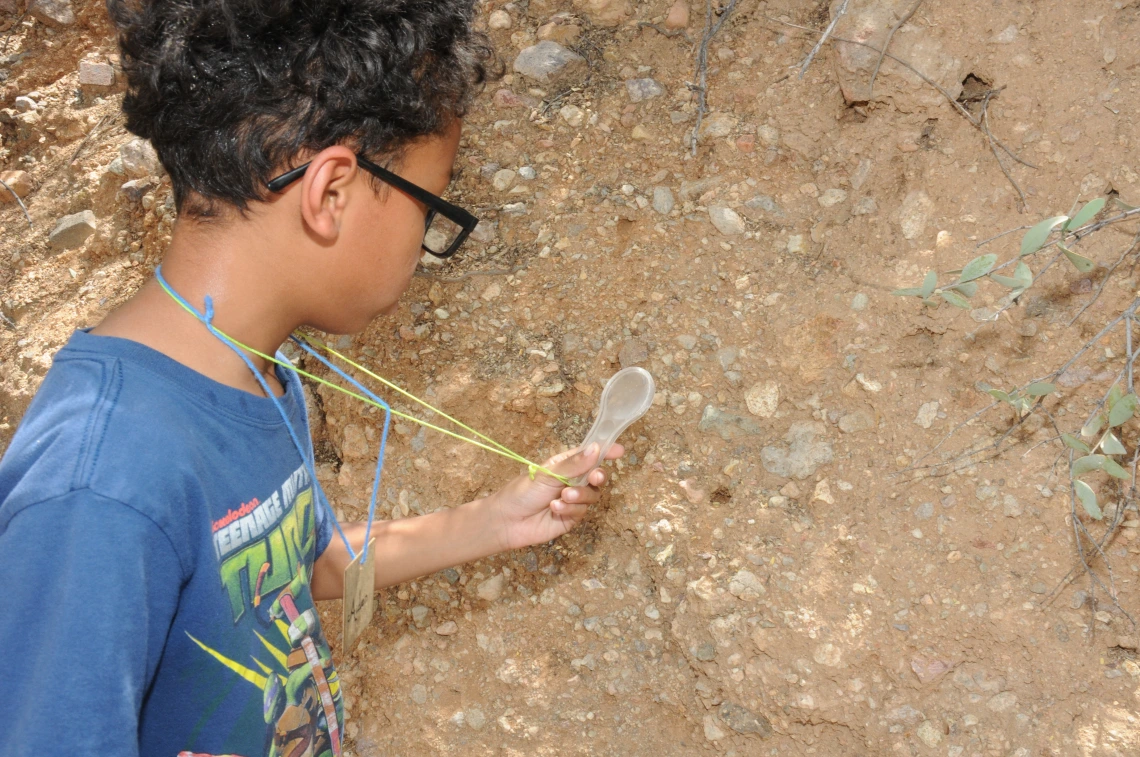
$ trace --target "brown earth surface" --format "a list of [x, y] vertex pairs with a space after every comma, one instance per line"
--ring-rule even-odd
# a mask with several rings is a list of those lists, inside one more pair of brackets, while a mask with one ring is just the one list
[[[1006, 289], [985, 281], [967, 311], [889, 295], [933, 270], [956, 270], [984, 251], [1015, 258], [1021, 234], [979, 243], [1106, 193], [1139, 202], [1140, 3], [1026, 3], [997, 0], [924, 3], [893, 37], [890, 50], [945, 89], [943, 94], [888, 58], [867, 100], [875, 53], [850, 44], [825, 44], [802, 80], [797, 69], [818, 37], [791, 25], [823, 29], [841, 4], [742, 0], [708, 49], [709, 111], [695, 158], [688, 148], [697, 110], [691, 85], [706, 9], [695, 3], [686, 26], [667, 0], [526, 0], [481, 5], [509, 74], [483, 95], [469, 117], [451, 197], [486, 222], [456, 262], [422, 270], [397, 315], [333, 342], [380, 373], [535, 460], [581, 441], [606, 379], [622, 365], [644, 365], [658, 380], [655, 408], [625, 435], [629, 451], [602, 506], [575, 532], [551, 544], [459, 567], [383, 592], [374, 621], [351, 656], [339, 651], [339, 603], [324, 610], [345, 691], [349, 755], [703, 755], [1127, 755], [1140, 753], [1136, 616], [1139, 518], [1131, 501], [1099, 480], [1103, 503], [1124, 522], [1107, 548], [1118, 605], [1082, 575], [1061, 584], [1078, 559], [1059, 430], [1075, 432], [1121, 370], [1128, 352], [1118, 331], [1086, 351], [1035, 413], [1006, 437], [1001, 455], [954, 461], [965, 448], [1003, 439], [1016, 415], [1002, 406], [976, 417], [929, 455], [946, 434], [990, 403], [977, 382], [1008, 389], [1053, 372], [1138, 296], [1134, 256], [1109, 271], [1137, 234], [1136, 222], [1113, 225], [1080, 243], [1097, 267], [1086, 275], [1060, 262], [993, 323]], [[121, 88], [78, 84], [80, 62], [118, 64], [104, 9], [97, 0], [73, 0], [75, 23], [53, 28], [0, 1], [0, 171], [27, 171], [30, 229], [16, 203], [0, 204], [0, 451], [6, 446], [55, 352], [74, 329], [92, 325], [150, 276], [176, 221], [167, 177], [143, 176], [135, 198], [123, 192]], [[397, 422], [385, 465], [382, 517], [407, 517], [476, 498], [518, 473], [514, 464], [437, 434]], [[312, 392], [323, 486], [344, 519], [365, 515], [381, 417], [321, 388]], [[512, 71], [515, 56], [541, 38], [561, 41], [588, 62], [555, 87]], [[851, 0], [835, 34], [878, 46], [912, 0]], [[994, 135], [1036, 168], [1015, 163], [995, 146], [1029, 205], [1025, 213], [982, 133], [949, 104], [993, 88], [987, 119]], [[82, 244], [60, 251], [48, 243], [58, 218], [91, 209], [97, 228]], [[1128, 423], [1121, 436], [1131, 452], [1140, 430]], [[21, 95], [37, 103], [32, 118], [18, 107]], [[1039, 272], [1052, 252], [1029, 259]]]

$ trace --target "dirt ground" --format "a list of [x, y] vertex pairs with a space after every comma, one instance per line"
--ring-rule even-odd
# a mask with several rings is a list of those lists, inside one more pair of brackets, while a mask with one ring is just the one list
[[[350, 755], [938, 755], [957, 757], [1139, 754], [1137, 631], [1138, 516], [1129, 514], [1109, 548], [1119, 607], [1080, 577], [1052, 594], [1077, 560], [1061, 447], [1040, 414], [1014, 431], [1011, 450], [987, 462], [900, 474], [908, 465], [951, 461], [966, 445], [998, 439], [1014, 418], [1000, 408], [978, 417], [929, 457], [923, 457], [953, 428], [990, 402], [976, 382], [1010, 388], [1051, 372], [1139, 294], [1131, 256], [1076, 325], [1068, 326], [1138, 230], [1136, 222], [1107, 228], [1082, 249], [1101, 266], [1089, 275], [1058, 266], [995, 323], [978, 321], [1004, 292], [985, 284], [968, 311], [889, 296], [931, 270], [950, 271], [985, 251], [1016, 257], [1020, 234], [978, 243], [1107, 193], [1140, 202], [1140, 138], [1137, 134], [1140, 2], [1096, 0], [1080, 4], [969, 0], [924, 3], [894, 37], [890, 49], [958, 99], [979, 85], [1002, 89], [987, 110], [992, 133], [1037, 168], [1005, 162], [1026, 196], [1026, 214], [982, 134], [935, 89], [887, 59], [869, 100], [865, 89], [875, 55], [853, 45], [824, 45], [802, 80], [797, 69], [818, 37], [790, 24], [822, 29], [841, 3], [742, 0], [708, 49], [709, 108], [695, 158], [688, 148], [697, 110], [691, 85], [706, 9], [696, 2], [685, 26], [668, 0], [525, 0], [480, 6], [508, 73], [482, 96], [468, 119], [452, 197], [485, 221], [457, 262], [422, 270], [397, 314], [336, 343], [389, 378], [535, 460], [582, 440], [606, 379], [621, 366], [644, 365], [657, 379], [655, 408], [629, 432], [610, 494], [585, 526], [552, 544], [448, 570], [382, 593], [376, 617], [352, 656], [339, 651], [339, 604], [324, 608], [346, 695]], [[0, 206], [0, 451], [5, 447], [56, 351], [75, 328], [93, 325], [151, 275], [175, 220], [168, 179], [142, 175], [133, 195], [123, 186], [121, 88], [78, 84], [80, 62], [118, 63], [101, 3], [74, 0], [75, 23], [53, 28], [0, 0], [0, 170], [26, 170], [33, 186], [26, 198], [34, 229], [12, 201]], [[509, 461], [399, 422], [385, 462], [383, 517], [407, 517], [476, 498], [518, 472]], [[322, 389], [312, 392], [323, 485], [343, 518], [363, 517], [381, 418]], [[1123, 364], [1122, 340], [1104, 340], [1063, 377], [1045, 404], [1063, 430], [1075, 431]], [[542, 84], [513, 70], [516, 55], [540, 39], [557, 40], [586, 58], [570, 79]], [[852, 0], [835, 34], [879, 45], [912, 0]], [[61, 216], [93, 210], [97, 231], [71, 250], [51, 247], [48, 236]], [[37, 106], [30, 119], [15, 98], [29, 95]]]

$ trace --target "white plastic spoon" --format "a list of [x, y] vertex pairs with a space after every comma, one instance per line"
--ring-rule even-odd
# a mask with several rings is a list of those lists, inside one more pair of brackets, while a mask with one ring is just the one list
[[[599, 444], [598, 458], [590, 470], [600, 464], [621, 433], [646, 413], [652, 405], [655, 392], [655, 383], [651, 374], [643, 368], [631, 367], [620, 371], [611, 377], [603, 391], [598, 412], [594, 423], [581, 446], [583, 450], [595, 443]], [[570, 482], [574, 486], [586, 485], [588, 472]]]

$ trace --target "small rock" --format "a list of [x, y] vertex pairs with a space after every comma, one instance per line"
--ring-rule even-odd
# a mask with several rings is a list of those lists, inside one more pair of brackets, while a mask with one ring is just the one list
[[787, 242], [787, 251], [791, 254], [795, 255], [804, 253], [804, 240], [803, 235], [797, 235], [790, 235]]
[[650, 141], [653, 137], [652, 132], [643, 124], [637, 124], [631, 129], [630, 137], [636, 141]]
[[120, 189], [120, 194], [129, 201], [135, 203], [139, 202], [146, 194], [157, 186], [156, 178], [150, 177], [139, 179], [134, 179], [123, 184]]
[[716, 649], [714, 644], [710, 642], [705, 642], [696, 648], [693, 653], [698, 660], [705, 662], [709, 662], [714, 660], [716, 656]]
[[992, 42], [999, 44], [1009, 44], [1015, 41], [1018, 35], [1018, 28], [1015, 24], [1011, 24], [1004, 29], [992, 38]]
[[1043, 582], [1038, 581], [1034, 583], [1030, 586], [1030, 590], [1032, 593], [1042, 595], [1048, 593], [1049, 590], [1047, 585]]
[[69, 0], [34, 0], [26, 12], [34, 18], [50, 27], [59, 28], [73, 25], [76, 19]]
[[1022, 506], [1014, 496], [1006, 493], [1003, 497], [1003, 512], [1005, 516], [1015, 518], [1020, 516], [1023, 512]]
[[757, 136], [763, 145], [770, 148], [774, 148], [778, 146], [779, 140], [779, 132], [775, 127], [768, 125], [762, 125], [757, 128]]
[[855, 203], [852, 210], [852, 215], [856, 216], [869, 215], [873, 214], [877, 212], [877, 202], [871, 197], [864, 197]]
[[683, 334], [676, 337], [676, 340], [680, 346], [686, 350], [693, 350], [696, 346], [698, 339], [695, 335]]
[[648, 360], [648, 347], [644, 340], [635, 338], [625, 340], [619, 352], [619, 360], [623, 368], [629, 367], [641, 364]]
[[629, 0], [575, 0], [575, 5], [592, 21], [597, 25], [604, 26], [617, 26], [633, 13]]
[[1077, 590], [1071, 598], [1070, 603], [1071, 609], [1076, 610], [1084, 606], [1087, 601], [1088, 594], [1083, 590]]
[[720, 719], [723, 723], [736, 732], [744, 734], [756, 734], [764, 738], [769, 738], [772, 734], [771, 725], [767, 718], [762, 715], [758, 715], [743, 707], [724, 701], [717, 710]]
[[625, 83], [629, 98], [632, 103], [636, 103], [665, 94], [665, 88], [658, 82], [651, 78], [629, 79]]
[[115, 71], [111, 64], [88, 61], [81, 61], [79, 65], [79, 83], [86, 86], [107, 87], [113, 86], [115, 82]]
[[824, 434], [827, 429], [819, 422], [799, 421], [791, 425], [785, 437], [786, 446], [768, 445], [761, 450], [761, 460], [764, 468], [775, 475], [802, 480], [814, 474], [819, 467], [832, 461], [834, 454], [830, 443], [815, 440]]
[[430, 608], [422, 605], [418, 605], [413, 607], [411, 611], [414, 623], [417, 627], [422, 628], [428, 626], [428, 617], [431, 612]]
[[495, 107], [505, 109], [523, 107], [532, 107], [538, 103], [533, 98], [520, 96], [509, 89], [504, 88], [496, 91], [492, 97], [492, 101]]
[[667, 187], [659, 186], [654, 188], [653, 193], [652, 207], [658, 213], [662, 215], [667, 215], [675, 208], [675, 200], [672, 191]]
[[834, 643], [826, 643], [817, 647], [813, 653], [813, 659], [819, 664], [831, 667], [840, 667], [842, 659], [842, 652]]
[[529, 166], [524, 166], [519, 168], [518, 172], [519, 178], [525, 181], [529, 181], [533, 180], [537, 177], [537, 173], [533, 167]]
[[488, 19], [488, 26], [490, 29], [497, 30], [509, 29], [512, 25], [512, 19], [509, 13], [504, 10], [500, 9], [492, 12]]
[[494, 174], [492, 178], [492, 184], [495, 190], [502, 192], [510, 189], [513, 185], [517, 176], [516, 170], [508, 169], [501, 169]]
[[1012, 692], [1007, 692], [1000, 693], [993, 697], [987, 702], [987, 706], [991, 711], [998, 712], [1004, 712], [1013, 709], [1018, 704], [1018, 697]]
[[[22, 198], [26, 197], [31, 193], [33, 186], [31, 175], [24, 171], [16, 170], [0, 172], [0, 178], [18, 197]], [[0, 204], [4, 204], [14, 202], [14, 200], [9, 192], [0, 187]]]
[[688, 26], [690, 19], [690, 11], [689, 6], [686, 0], [676, 0], [669, 10], [664, 23], [666, 28], [672, 30], [683, 29]]
[[721, 112], [707, 115], [701, 124], [700, 139], [728, 137], [736, 127], [737, 119], [729, 113]]
[[933, 516], [934, 512], [934, 507], [933, 502], [924, 502], [918, 506], [915, 511], [915, 517], [919, 520], [926, 520]]
[[412, 686], [411, 693], [411, 699], [417, 704], [421, 705], [426, 703], [427, 699], [427, 688], [422, 684], [416, 684]]
[[555, 42], [546, 40], [526, 48], [516, 57], [513, 67], [517, 73], [541, 83], [555, 85], [565, 83], [585, 72], [586, 66], [585, 59]]
[[472, 232], [469, 238], [480, 243], [487, 244], [494, 241], [497, 237], [496, 227], [494, 223], [485, 220], [481, 220]]
[[486, 725], [486, 717], [482, 710], [475, 708], [464, 711], [466, 724], [474, 730], [479, 731]]
[[861, 311], [865, 309], [869, 303], [869, 297], [864, 293], [857, 293], [852, 300], [850, 307], [851, 310], [856, 311]]
[[717, 725], [716, 720], [711, 714], [705, 714], [703, 721], [704, 732], [705, 738], [709, 741], [718, 741], [726, 736], [725, 732]]
[[917, 190], [907, 193], [900, 208], [900, 223], [905, 239], [914, 239], [923, 233], [930, 217], [935, 209], [935, 205], [928, 195], [922, 190]]
[[752, 601], [765, 594], [767, 590], [760, 578], [748, 570], [740, 570], [730, 579], [729, 592], [734, 596], [746, 601]]
[[157, 176], [161, 171], [161, 165], [156, 152], [149, 141], [141, 138], [136, 138], [129, 141], [120, 147], [120, 157], [122, 161], [123, 168], [128, 175], [138, 178], [149, 176]]
[[477, 588], [477, 595], [482, 599], [489, 602], [493, 602], [500, 598], [503, 592], [504, 586], [504, 578], [502, 574], [496, 574], [496, 575], [480, 583]]
[[572, 17], [562, 14], [557, 14], [554, 19], [538, 28], [536, 35], [539, 40], [549, 40], [566, 46], [575, 43], [581, 35], [582, 27], [577, 23], [572, 23]]
[[774, 381], [767, 381], [754, 384], [748, 391], [745, 398], [747, 408], [752, 415], [764, 418], [771, 418], [776, 412], [779, 402], [779, 385]]
[[714, 356], [723, 371], [728, 371], [736, 360], [739, 354], [739, 349], [735, 347], [725, 347], [715, 351]]
[[870, 430], [874, 428], [874, 422], [870, 414], [862, 410], [858, 410], [847, 414], [840, 418], [838, 425], [841, 431], [845, 433], [852, 434]]
[[823, 207], [831, 207], [844, 201], [847, 199], [847, 191], [837, 188], [833, 188], [825, 191], [817, 198], [817, 203]]
[[936, 401], [925, 403], [921, 406], [914, 422], [921, 427], [925, 429], [929, 429], [937, 418], [938, 415], [939, 403]]
[[928, 720], [922, 722], [916, 731], [916, 734], [921, 741], [930, 748], [934, 748], [938, 746], [943, 738], [943, 734], [941, 730]]
[[585, 121], [585, 112], [576, 105], [568, 104], [559, 109], [559, 114], [566, 123], [574, 128], [578, 128], [582, 126]]
[[450, 636], [456, 634], [458, 630], [458, 624], [454, 621], [446, 621], [435, 628], [435, 634], [442, 636]]
[[82, 246], [95, 232], [97, 228], [97, 220], [92, 210], [86, 210], [79, 213], [66, 216], [59, 221], [49, 236], [49, 242], [52, 247], [58, 250], [69, 250]]
[[488, 302], [492, 301], [498, 297], [501, 293], [501, 286], [499, 283], [495, 282], [486, 287], [480, 296], [481, 299]]
[[705, 407], [697, 429], [703, 432], [717, 433], [721, 438], [727, 441], [743, 435], [760, 435], [764, 430], [752, 420], [723, 411], [710, 404]]
[[727, 236], [732, 236], [742, 234], [746, 229], [743, 219], [732, 209], [722, 205], [713, 205], [708, 208], [710, 219], [715, 228], [723, 234]]
[[928, 684], [936, 681], [952, 669], [952, 665], [945, 661], [938, 659], [930, 659], [922, 657], [918, 657], [911, 660], [911, 668], [922, 684]]
[[823, 479], [816, 484], [813, 492], [812, 501], [820, 501], [830, 505], [835, 504], [835, 500], [831, 492], [829, 483], [827, 479]]
[[31, 97], [25, 96], [18, 96], [15, 99], [13, 108], [20, 113], [34, 112], [38, 110], [38, 104]]

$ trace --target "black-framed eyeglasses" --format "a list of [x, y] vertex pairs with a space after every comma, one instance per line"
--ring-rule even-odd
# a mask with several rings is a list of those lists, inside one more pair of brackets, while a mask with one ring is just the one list
[[[425, 221], [425, 232], [422, 248], [433, 256], [443, 259], [449, 258], [455, 254], [478, 224], [478, 218], [466, 210], [443, 199], [358, 154], [358, 164], [375, 177], [424, 204], [429, 209]], [[303, 176], [311, 163], [305, 163], [267, 182], [267, 187], [271, 192], [278, 193]]]

